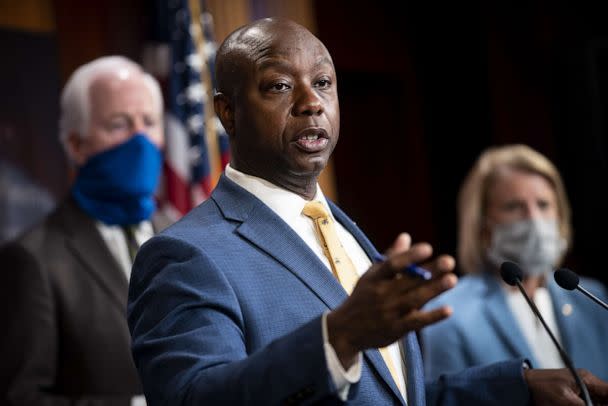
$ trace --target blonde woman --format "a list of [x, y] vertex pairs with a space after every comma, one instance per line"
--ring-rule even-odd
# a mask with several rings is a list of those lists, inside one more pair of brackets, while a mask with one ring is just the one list
[[[578, 368], [585, 368], [604, 380], [608, 379], [608, 317], [601, 308], [576, 292], [564, 291], [554, 283], [552, 271], [559, 266], [571, 242], [570, 208], [563, 183], [557, 169], [546, 157], [524, 145], [511, 145], [487, 149], [482, 153], [465, 180], [460, 192], [458, 209], [459, 223], [458, 257], [460, 269], [466, 274], [455, 288], [435, 300], [429, 306], [450, 305], [455, 313], [446, 321], [422, 330], [426, 376], [433, 379], [441, 375], [474, 366], [517, 358], [527, 359], [534, 368], [563, 368], [564, 364], [546, 332], [535, 318], [520, 292], [502, 282], [499, 275], [500, 264], [506, 260], [518, 263], [524, 272], [523, 285]], [[598, 281], [584, 280], [583, 284], [601, 297], [606, 298], [606, 289]]]

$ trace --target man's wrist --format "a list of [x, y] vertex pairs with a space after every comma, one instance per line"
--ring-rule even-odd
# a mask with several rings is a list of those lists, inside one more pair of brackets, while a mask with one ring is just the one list
[[327, 319], [329, 312], [325, 312], [322, 317], [322, 330], [324, 351], [328, 370], [337, 392], [338, 397], [343, 401], [347, 400], [349, 391], [351, 385], [356, 383], [361, 379], [362, 361], [362, 352], [357, 353], [356, 361], [350, 368], [346, 369], [344, 368], [328, 338]]
[[334, 311], [327, 314], [327, 327], [328, 341], [333, 348], [344, 369], [347, 370], [357, 361], [357, 355], [360, 351], [355, 348], [349, 341], [347, 336], [343, 332], [347, 330], [340, 328], [339, 317], [336, 319], [336, 312]]

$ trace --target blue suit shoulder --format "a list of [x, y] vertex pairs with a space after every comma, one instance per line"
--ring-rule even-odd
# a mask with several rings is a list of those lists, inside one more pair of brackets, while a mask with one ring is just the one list
[[[231, 234], [226, 232], [229, 225], [222, 216], [220, 211], [213, 199], [208, 199], [192, 210], [182, 218], [153, 237], [142, 246], [141, 251], [145, 253], [142, 257], [151, 260], [159, 255], [165, 255], [169, 253], [178, 255], [181, 251], [185, 254], [190, 255], [203, 252], [211, 246], [218, 247], [225, 243], [224, 239]], [[155, 247], [163, 247], [160, 251]], [[138, 266], [133, 269], [143, 268]]]
[[225, 220], [221, 215], [220, 211], [213, 199], [208, 199], [185, 215], [179, 220], [157, 235], [180, 239], [189, 238], [194, 233], [198, 232], [201, 228], [205, 230], [215, 225], [224, 224]]

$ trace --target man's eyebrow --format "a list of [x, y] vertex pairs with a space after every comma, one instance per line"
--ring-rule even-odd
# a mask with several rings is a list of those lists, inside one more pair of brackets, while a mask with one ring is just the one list
[[318, 59], [318, 60], [314, 66], [315, 68], [319, 68], [324, 65], [327, 65], [333, 68], [333, 63], [331, 59], [329, 57], [325, 56]]

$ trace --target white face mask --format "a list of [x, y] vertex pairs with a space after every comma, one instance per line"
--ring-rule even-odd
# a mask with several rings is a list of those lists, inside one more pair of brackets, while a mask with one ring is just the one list
[[491, 244], [487, 253], [487, 258], [498, 267], [505, 261], [517, 262], [527, 276], [536, 276], [550, 271], [566, 248], [566, 242], [559, 234], [557, 221], [536, 219], [534, 220], [524, 220], [495, 226], [492, 235]]

